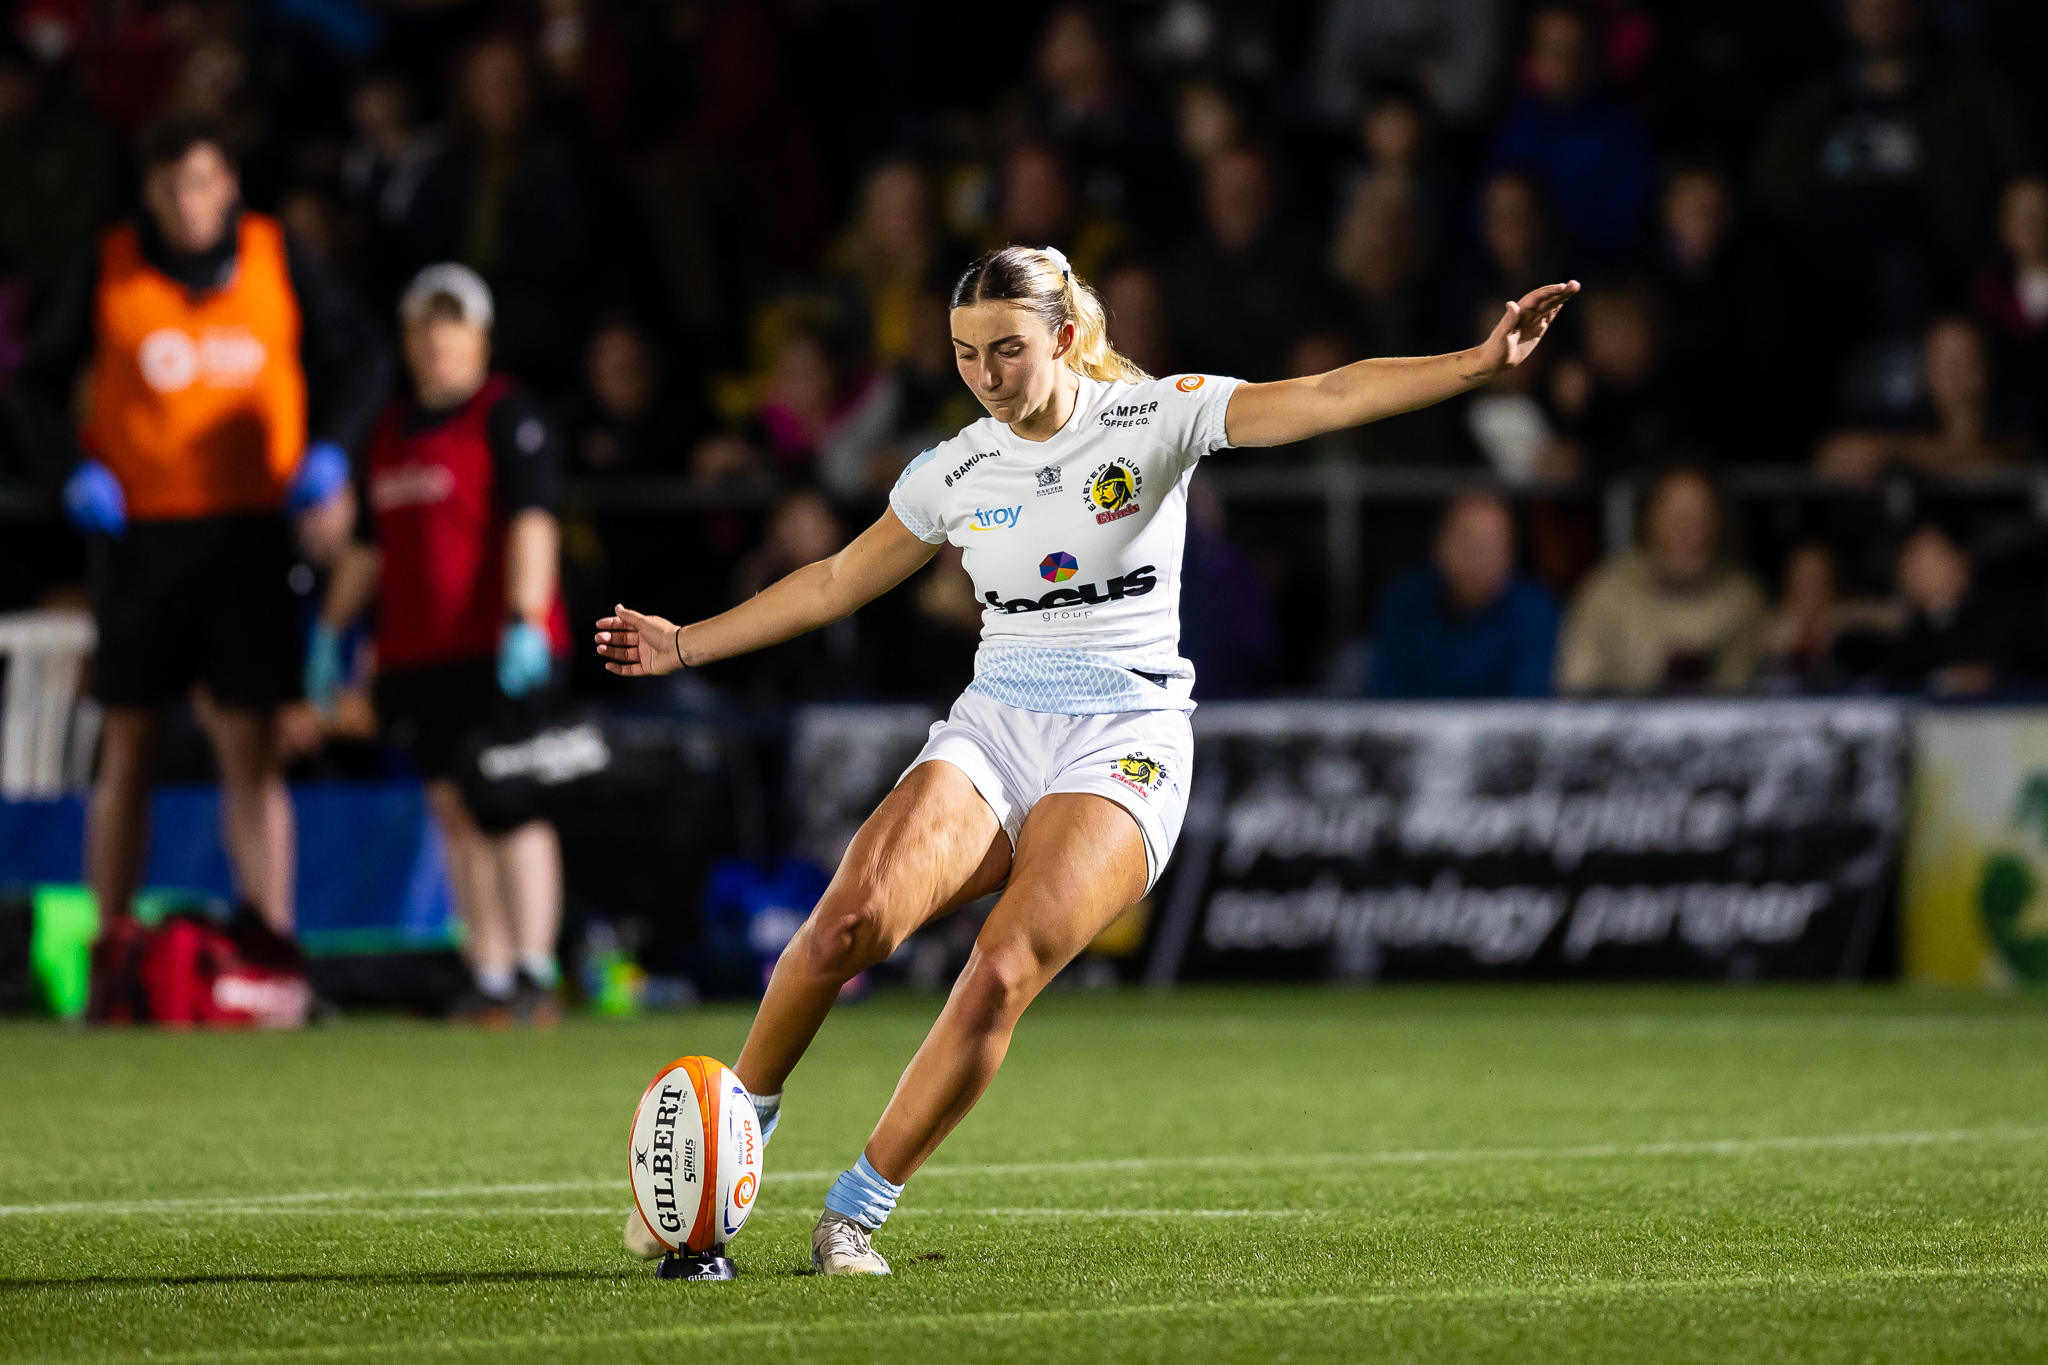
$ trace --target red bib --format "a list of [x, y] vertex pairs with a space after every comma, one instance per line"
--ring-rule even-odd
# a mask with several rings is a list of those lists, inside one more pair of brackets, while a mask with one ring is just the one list
[[[506, 621], [505, 551], [507, 524], [498, 504], [488, 426], [490, 411], [511, 386], [506, 377], [494, 374], [458, 411], [426, 430], [405, 431], [409, 404], [394, 402], [379, 419], [368, 458], [368, 492], [376, 520], [381, 557], [378, 667], [385, 670], [414, 668], [495, 655]], [[549, 633], [556, 654], [567, 652], [567, 618], [558, 592], [550, 610]]]

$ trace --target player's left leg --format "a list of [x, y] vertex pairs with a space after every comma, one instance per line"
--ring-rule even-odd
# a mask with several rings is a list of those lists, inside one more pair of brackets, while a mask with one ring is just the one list
[[272, 930], [288, 939], [293, 933], [296, 835], [293, 810], [284, 783], [274, 710], [215, 704], [206, 726], [220, 772], [222, 836], [239, 898], [253, 906]]
[[814, 1261], [827, 1273], [888, 1273], [886, 1262], [872, 1251], [868, 1236], [885, 1219], [901, 1187], [977, 1103], [1001, 1065], [1019, 1017], [1046, 985], [1148, 887], [1148, 860], [1144, 837], [1131, 811], [1105, 797], [1079, 791], [1048, 794], [1034, 806], [1020, 833], [1008, 887], [989, 917], [941, 1015], [905, 1071], [858, 1164], [835, 1184], [814, 1237]]

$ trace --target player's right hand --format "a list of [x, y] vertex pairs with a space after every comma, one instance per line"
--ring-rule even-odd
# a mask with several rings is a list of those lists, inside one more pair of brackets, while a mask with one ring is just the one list
[[636, 612], [617, 604], [613, 615], [597, 621], [596, 650], [606, 661], [605, 667], [612, 673], [629, 677], [652, 676], [673, 672], [683, 666], [678, 647], [680, 628], [665, 619]]
[[125, 532], [128, 523], [125, 494], [118, 479], [109, 467], [100, 462], [88, 459], [81, 462], [65, 483], [62, 496], [69, 519], [78, 530], [87, 533], [98, 533], [118, 538]]

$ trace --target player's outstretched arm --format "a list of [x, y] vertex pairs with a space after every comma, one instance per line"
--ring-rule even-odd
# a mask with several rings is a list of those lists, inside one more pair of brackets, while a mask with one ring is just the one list
[[1541, 287], [1517, 302], [1508, 302], [1503, 318], [1485, 342], [1468, 350], [1431, 357], [1368, 359], [1324, 374], [1279, 382], [1241, 385], [1232, 394], [1226, 416], [1228, 438], [1233, 446], [1273, 446], [1293, 442], [1429, 406], [1486, 383], [1500, 371], [1518, 366], [1535, 348], [1559, 310], [1581, 288], [1576, 281]]
[[838, 620], [900, 583], [931, 559], [938, 547], [918, 539], [890, 510], [838, 554], [796, 570], [747, 601], [715, 617], [684, 626], [617, 606], [613, 615], [597, 621], [596, 646], [609, 671], [625, 676], [650, 676], [701, 665], [776, 644]]

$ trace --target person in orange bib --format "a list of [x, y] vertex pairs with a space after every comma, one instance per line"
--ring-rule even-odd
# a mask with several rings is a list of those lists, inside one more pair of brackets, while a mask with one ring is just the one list
[[346, 535], [350, 449], [362, 443], [390, 385], [392, 358], [369, 314], [270, 218], [241, 208], [238, 176], [222, 131], [203, 115], [172, 113], [144, 130], [142, 213], [108, 231], [64, 283], [18, 381], [18, 412], [30, 447], [62, 482], [67, 513], [92, 542], [98, 634], [93, 690], [106, 712], [86, 840], [86, 877], [118, 932], [147, 862], [149, 796], [170, 706], [202, 683], [211, 697], [207, 727], [221, 778], [223, 836], [243, 921], [287, 937], [293, 928], [294, 832], [277, 743], [276, 710], [300, 695], [299, 603], [291, 586], [293, 517], [302, 535]]

